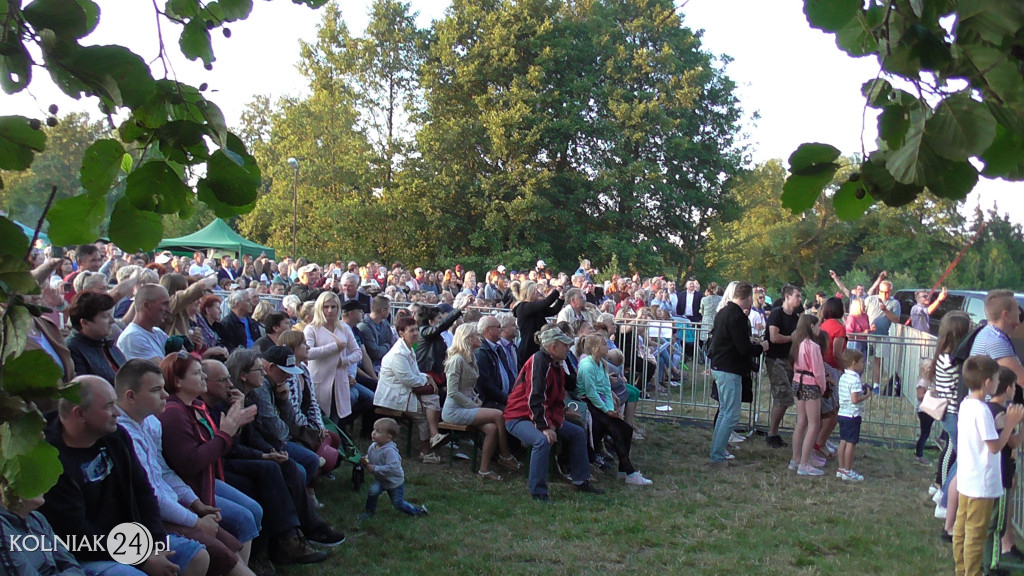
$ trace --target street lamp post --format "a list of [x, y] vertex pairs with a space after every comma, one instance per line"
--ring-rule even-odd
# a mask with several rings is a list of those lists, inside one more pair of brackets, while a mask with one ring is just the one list
[[292, 235], [292, 251], [291, 256], [295, 259], [296, 255], [297, 216], [297, 192], [299, 177], [299, 170], [300, 166], [297, 158], [292, 157], [287, 160], [288, 164], [293, 168], [294, 174], [293, 199], [293, 212]]

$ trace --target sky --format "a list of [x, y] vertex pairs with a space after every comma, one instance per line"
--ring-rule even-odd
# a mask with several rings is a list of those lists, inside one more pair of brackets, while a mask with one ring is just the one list
[[[834, 145], [846, 155], [861, 151], [862, 125], [865, 150], [871, 150], [875, 134], [873, 115], [864, 119], [860, 84], [876, 76], [879, 66], [874, 58], [853, 59], [836, 47], [832, 36], [810, 28], [803, 15], [801, 0], [676, 0], [685, 26], [702, 30], [704, 47], [712, 53], [732, 57], [725, 71], [737, 83], [739, 100], [747, 116], [744, 127], [755, 163], [775, 158], [785, 159], [802, 142], [824, 142]], [[176, 78], [197, 86], [205, 81], [211, 88], [210, 98], [221, 107], [230, 126], [237, 126], [244, 107], [255, 95], [302, 96], [306, 85], [297, 68], [300, 40], [313, 43], [321, 13], [285, 0], [257, 1], [248, 20], [229, 24], [232, 33], [229, 39], [214, 30], [213, 47], [217, 59], [211, 72], [179, 55], [176, 44], [180, 29], [165, 22], [162, 31]], [[101, 24], [84, 42], [126, 45], [151, 62], [160, 52], [152, 2], [101, 0]], [[42, 118], [49, 104], [57, 103], [63, 113], [75, 110], [96, 111], [95, 101], [75, 101], [60, 93], [38, 69], [28, 94], [0, 97], [2, 114], [16, 113]], [[980, 201], [984, 210], [997, 203], [1000, 213], [1009, 213], [1012, 220], [1024, 224], [1024, 184], [982, 179], [964, 204], [964, 212], [969, 214]], [[351, 34], [360, 34], [366, 25], [370, 0], [347, 0], [339, 4]], [[421, 27], [443, 16], [448, 0], [410, 0]], [[164, 72], [159, 60], [151, 64], [155, 75]]]

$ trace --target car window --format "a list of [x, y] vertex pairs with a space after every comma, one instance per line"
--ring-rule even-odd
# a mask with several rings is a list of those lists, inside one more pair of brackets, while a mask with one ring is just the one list
[[[964, 310], [965, 296], [950, 294], [939, 306], [931, 316], [931, 321], [937, 324], [948, 311], [960, 310]], [[981, 317], [984, 317], [983, 312]]]
[[966, 311], [971, 318], [972, 322], [976, 324], [985, 319], [984, 300], [983, 298], [973, 297], [968, 297]]

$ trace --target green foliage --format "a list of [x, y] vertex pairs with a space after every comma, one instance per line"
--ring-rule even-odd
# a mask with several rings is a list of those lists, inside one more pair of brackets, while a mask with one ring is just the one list
[[[842, 218], [855, 218], [864, 213], [860, 205], [877, 199], [890, 206], [907, 206], [926, 190], [943, 199], [963, 200], [976, 184], [980, 173], [974, 165], [983, 165], [982, 176], [1018, 181], [1024, 179], [1024, 149], [1020, 135], [1024, 129], [1024, 52], [1019, 41], [1024, 30], [1024, 6], [1014, 0], [983, 0], [967, 2], [932, 2], [873, 0], [866, 3], [855, 0], [804, 0], [804, 11], [811, 26], [835, 35], [838, 48], [855, 57], [874, 55], [880, 63], [879, 77], [864, 84], [865, 105], [879, 110], [877, 150], [865, 153], [858, 177], [850, 183], [842, 198], [859, 200], [840, 211]], [[803, 212], [830, 183], [822, 171], [812, 175], [793, 172], [787, 182], [784, 204], [795, 213]], [[892, 82], [909, 88], [914, 94], [893, 87]]]
[[[262, 183], [262, 172], [242, 141], [227, 129], [222, 112], [196, 88], [168, 78], [155, 78], [144, 60], [126, 47], [98, 44], [85, 40], [100, 21], [100, 8], [94, 0], [33, 0], [23, 7], [21, 2], [0, 2], [0, 88], [10, 95], [29, 88], [34, 64], [71, 98], [96, 97], [102, 116], [123, 118], [116, 140], [104, 127], [79, 114], [57, 119], [53, 106], [45, 130], [40, 119], [0, 115], [0, 192], [9, 214], [35, 224], [45, 214], [51, 239], [58, 245], [88, 243], [100, 236], [109, 214], [108, 237], [127, 251], [153, 249], [163, 236], [162, 215], [194, 216], [197, 203], [203, 203], [219, 215], [234, 215], [251, 211]], [[7, 217], [0, 217], [0, 307], [3, 311], [0, 340], [0, 488], [5, 496], [32, 497], [49, 489], [61, 473], [55, 450], [41, 440], [42, 420], [33, 401], [68, 394], [57, 385], [63, 375], [44, 351], [23, 351], [32, 317], [43, 311], [24, 295], [39, 291], [28, 269], [28, 242], [20, 229]], [[167, 0], [164, 13], [154, 4], [157, 18], [183, 26], [178, 45], [187, 58], [203, 60], [209, 70], [215, 59], [209, 31], [247, 17], [253, 8], [252, 0], [219, 0], [202, 4], [194, 0]], [[297, 3], [319, 8], [327, 0], [303, 0]], [[159, 59], [166, 60], [166, 49], [160, 37]]]

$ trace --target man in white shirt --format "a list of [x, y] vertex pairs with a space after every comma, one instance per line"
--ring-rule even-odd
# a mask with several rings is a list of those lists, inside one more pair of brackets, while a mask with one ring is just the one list
[[140, 358], [159, 364], [165, 355], [165, 344], [169, 336], [158, 327], [171, 312], [170, 297], [166, 289], [158, 284], [147, 284], [138, 288], [135, 300], [135, 316], [133, 321], [122, 333], [117, 342], [117, 346], [127, 359]]
[[201, 251], [196, 251], [194, 254], [194, 263], [189, 268], [188, 272], [189, 276], [193, 276], [204, 277], [214, 273], [214, 271], [206, 262], [206, 255]]

